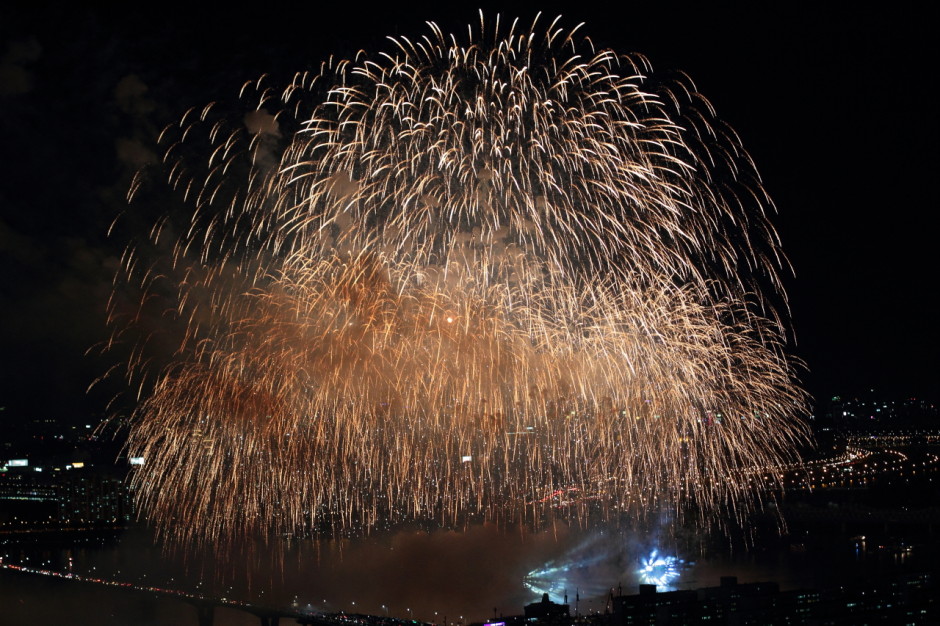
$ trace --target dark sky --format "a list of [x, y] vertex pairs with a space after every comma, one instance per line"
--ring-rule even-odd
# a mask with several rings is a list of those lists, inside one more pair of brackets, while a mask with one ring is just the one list
[[[685, 70], [750, 151], [780, 214], [774, 218], [796, 274], [787, 280], [798, 346], [794, 350], [810, 368], [802, 379], [817, 398], [873, 387], [892, 397], [938, 394], [937, 269], [934, 221], [938, 135], [936, 105], [932, 97], [937, 51], [930, 17], [884, 5], [882, 11], [814, 7], [766, 8], [726, 5], [690, 10], [682, 4], [656, 2], [611, 9], [598, 3], [538, 4], [547, 15], [563, 14], [565, 25], [587, 22], [583, 30], [600, 46], [647, 55], [657, 69]], [[477, 20], [477, 4], [437, 3], [424, 5], [395, 3], [371, 13], [355, 2], [298, 10], [260, 4], [250, 11], [226, 6], [199, 10], [130, 5], [114, 10], [55, 5], [6, 6], [0, 10], [0, 368], [0, 406], [6, 406], [5, 418], [57, 416], [79, 419], [104, 414], [109, 387], [87, 396], [84, 389], [114, 361], [84, 353], [107, 336], [103, 312], [123, 241], [107, 238], [107, 226], [125, 206], [123, 199], [132, 171], [153, 154], [155, 133], [190, 107], [233, 96], [242, 83], [265, 72], [284, 77], [318, 65], [326, 56], [384, 47], [384, 34], [424, 34], [426, 19], [458, 32]], [[529, 22], [538, 8], [516, 4], [502, 15]]]

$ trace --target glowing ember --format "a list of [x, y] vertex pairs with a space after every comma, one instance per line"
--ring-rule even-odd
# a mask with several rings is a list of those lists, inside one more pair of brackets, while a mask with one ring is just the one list
[[427, 37], [394, 39], [389, 51], [329, 62], [278, 90], [260, 80], [245, 84], [239, 100], [244, 116], [215, 105], [193, 110], [163, 133], [168, 184], [188, 212], [169, 211], [146, 238], [128, 247], [112, 305], [114, 340], [136, 346], [125, 371], [142, 398], [132, 417], [128, 455], [148, 459], [133, 479], [139, 503], [166, 534], [183, 541], [227, 540], [250, 534], [364, 529], [415, 518], [456, 525], [472, 519], [539, 522], [548, 514], [585, 518], [594, 511], [637, 518], [667, 508], [707, 523], [719, 513], [745, 514], [758, 493], [750, 472], [791, 459], [793, 443], [805, 434], [795, 418], [806, 406], [784, 348], [784, 320], [772, 304], [785, 302], [777, 275], [783, 255], [764, 208], [770, 206], [747, 155], [689, 82], [656, 80], [646, 59], [597, 50], [572, 29], [500, 27], [498, 19], [463, 42], [432, 25]]

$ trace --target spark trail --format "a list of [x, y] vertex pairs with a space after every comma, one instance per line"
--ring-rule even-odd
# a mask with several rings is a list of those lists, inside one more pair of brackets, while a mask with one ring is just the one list
[[[564, 515], [640, 518], [665, 508], [709, 524], [716, 514], [741, 517], [761, 495], [750, 475], [759, 468], [793, 459], [793, 443], [806, 437], [797, 417], [806, 407], [785, 344], [785, 300], [779, 278], [783, 256], [766, 212], [771, 205], [747, 154], [687, 79], [660, 80], [645, 58], [596, 49], [590, 40], [557, 25], [488, 24], [482, 19], [464, 40], [430, 24], [427, 36], [391, 39], [386, 50], [328, 62], [278, 89], [261, 79], [245, 84], [239, 96], [240, 115], [215, 104], [191, 111], [163, 133], [165, 181], [185, 212], [169, 211], [149, 234], [128, 247], [112, 304], [113, 341], [134, 346], [125, 374], [141, 398], [131, 420], [129, 454], [148, 459], [134, 480], [139, 502], [162, 531], [179, 541], [225, 541], [254, 534], [360, 530], [416, 518], [456, 525], [474, 519], [540, 523], [559, 492], [582, 494], [564, 506]], [[135, 182], [131, 196], [152, 193], [148, 171]]]

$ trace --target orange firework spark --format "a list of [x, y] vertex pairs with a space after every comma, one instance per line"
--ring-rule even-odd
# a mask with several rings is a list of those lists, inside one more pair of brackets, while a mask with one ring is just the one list
[[[316, 74], [300, 74], [285, 89], [273, 89], [263, 79], [246, 84], [239, 96], [248, 113], [233, 119], [212, 106], [190, 112], [165, 132], [167, 180], [191, 209], [184, 220], [163, 218], [149, 236], [154, 249], [173, 243], [169, 261], [145, 261], [144, 244], [128, 248], [117, 291], [140, 290], [140, 304], [131, 316], [113, 306], [115, 342], [139, 335], [126, 375], [141, 393], [130, 431], [129, 453], [148, 460], [133, 482], [140, 503], [161, 530], [182, 541], [222, 541], [259, 533], [365, 529], [410, 519], [539, 521], [553, 493], [575, 493], [574, 515], [696, 511], [703, 522], [718, 510], [741, 515], [755, 502], [754, 469], [791, 460], [793, 444], [806, 436], [797, 418], [806, 405], [784, 345], [784, 316], [770, 303], [783, 299], [778, 273], [783, 256], [764, 209], [770, 205], [748, 156], [688, 80], [655, 81], [647, 60], [603, 50], [552, 22], [547, 28], [481, 25], [465, 42], [431, 24], [426, 37], [393, 39], [387, 52], [325, 63]], [[147, 319], [155, 310], [161, 317], [155, 335]], [[173, 335], [171, 355], [156, 354]]]

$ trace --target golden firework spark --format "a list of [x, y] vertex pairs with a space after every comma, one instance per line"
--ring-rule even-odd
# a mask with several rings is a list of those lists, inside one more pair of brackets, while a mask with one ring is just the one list
[[[260, 79], [242, 88], [245, 116], [196, 109], [165, 131], [167, 180], [191, 208], [184, 220], [163, 218], [151, 232], [152, 251], [170, 247], [169, 260], [144, 262], [143, 244], [128, 249], [115, 293], [140, 290], [140, 304], [130, 316], [114, 305], [115, 342], [137, 334], [127, 376], [141, 391], [130, 434], [129, 452], [148, 461], [133, 479], [139, 501], [160, 529], [181, 540], [221, 541], [256, 533], [362, 529], [417, 518], [455, 524], [467, 518], [540, 521], [549, 495], [579, 489], [573, 514], [695, 510], [703, 522], [715, 511], [743, 513], [756, 501], [751, 470], [788, 460], [805, 431], [796, 418], [806, 404], [784, 349], [784, 318], [771, 303], [783, 299], [778, 274], [783, 254], [764, 208], [771, 206], [748, 156], [688, 80], [656, 81], [646, 59], [602, 50], [557, 25], [490, 29], [482, 22], [465, 43], [430, 24], [430, 34], [413, 41], [401, 36], [382, 53], [327, 63], [276, 91]], [[173, 335], [170, 357], [155, 355]]]

